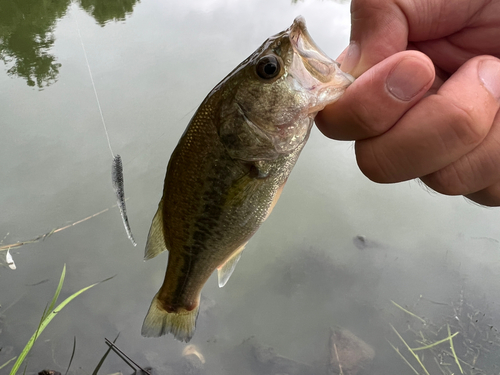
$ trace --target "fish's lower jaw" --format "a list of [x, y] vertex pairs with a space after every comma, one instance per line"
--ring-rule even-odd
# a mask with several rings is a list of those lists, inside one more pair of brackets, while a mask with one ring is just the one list
[[171, 333], [178, 341], [189, 342], [193, 335], [195, 330], [196, 322], [199, 310], [199, 305], [192, 310], [179, 313], [170, 313], [164, 310], [162, 306], [162, 302], [158, 299], [158, 293], [153, 300], [143, 324], [141, 331], [142, 336], [147, 337], [159, 337]]
[[332, 82], [325, 84], [319, 85], [316, 91], [316, 96], [313, 97], [314, 103], [311, 104], [307, 113], [315, 115], [318, 112], [322, 110], [328, 105], [333, 103], [339, 99], [350, 85], [352, 83], [351, 79], [355, 79], [348, 74], [342, 72], [342, 74], [337, 76]]

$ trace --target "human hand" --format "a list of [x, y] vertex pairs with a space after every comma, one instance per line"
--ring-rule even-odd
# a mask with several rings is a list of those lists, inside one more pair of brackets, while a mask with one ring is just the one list
[[432, 189], [447, 195], [463, 195], [480, 204], [500, 207], [500, 0], [353, 0], [351, 6], [352, 29], [350, 45], [339, 58], [343, 69], [358, 78], [338, 101], [324, 109], [316, 118], [317, 127], [328, 137], [341, 140], [354, 140], [357, 162], [362, 172], [374, 182], [390, 183], [419, 178]]

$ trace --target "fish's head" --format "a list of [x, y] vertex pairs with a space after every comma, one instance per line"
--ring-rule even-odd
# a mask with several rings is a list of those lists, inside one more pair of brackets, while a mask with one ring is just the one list
[[317, 47], [307, 31], [304, 19], [299, 16], [288, 29], [268, 39], [249, 57], [243, 62], [214, 89], [221, 90], [223, 101], [219, 131], [223, 143], [232, 157], [245, 160], [274, 160], [281, 154], [287, 154], [304, 144], [308, 137], [315, 115], [327, 105], [337, 100], [354, 80], [352, 76], [341, 71], [338, 63], [331, 59]]

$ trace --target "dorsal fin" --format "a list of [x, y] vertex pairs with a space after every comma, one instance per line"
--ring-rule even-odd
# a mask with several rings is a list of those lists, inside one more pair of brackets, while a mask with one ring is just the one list
[[241, 257], [242, 252], [246, 244], [245, 243], [237, 249], [230, 257], [227, 261], [217, 268], [218, 274], [218, 284], [221, 289], [226, 284], [233, 272], [238, 262]]
[[153, 258], [161, 253], [166, 250], [166, 246], [163, 227], [163, 222], [162, 209], [163, 205], [161, 200], [158, 209], [153, 219], [150, 230], [148, 236], [145, 252], [144, 260], [148, 260]]

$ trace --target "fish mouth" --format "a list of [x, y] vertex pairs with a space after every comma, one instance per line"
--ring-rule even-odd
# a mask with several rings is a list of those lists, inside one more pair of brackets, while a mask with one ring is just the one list
[[[329, 57], [317, 46], [308, 32], [304, 17], [298, 16], [288, 30], [290, 43], [294, 51], [294, 58], [289, 72], [296, 78], [305, 89], [317, 91], [319, 95], [327, 93], [327, 104], [337, 99], [354, 80], [351, 75], [341, 71], [340, 64]], [[338, 92], [338, 95], [332, 95]]]

